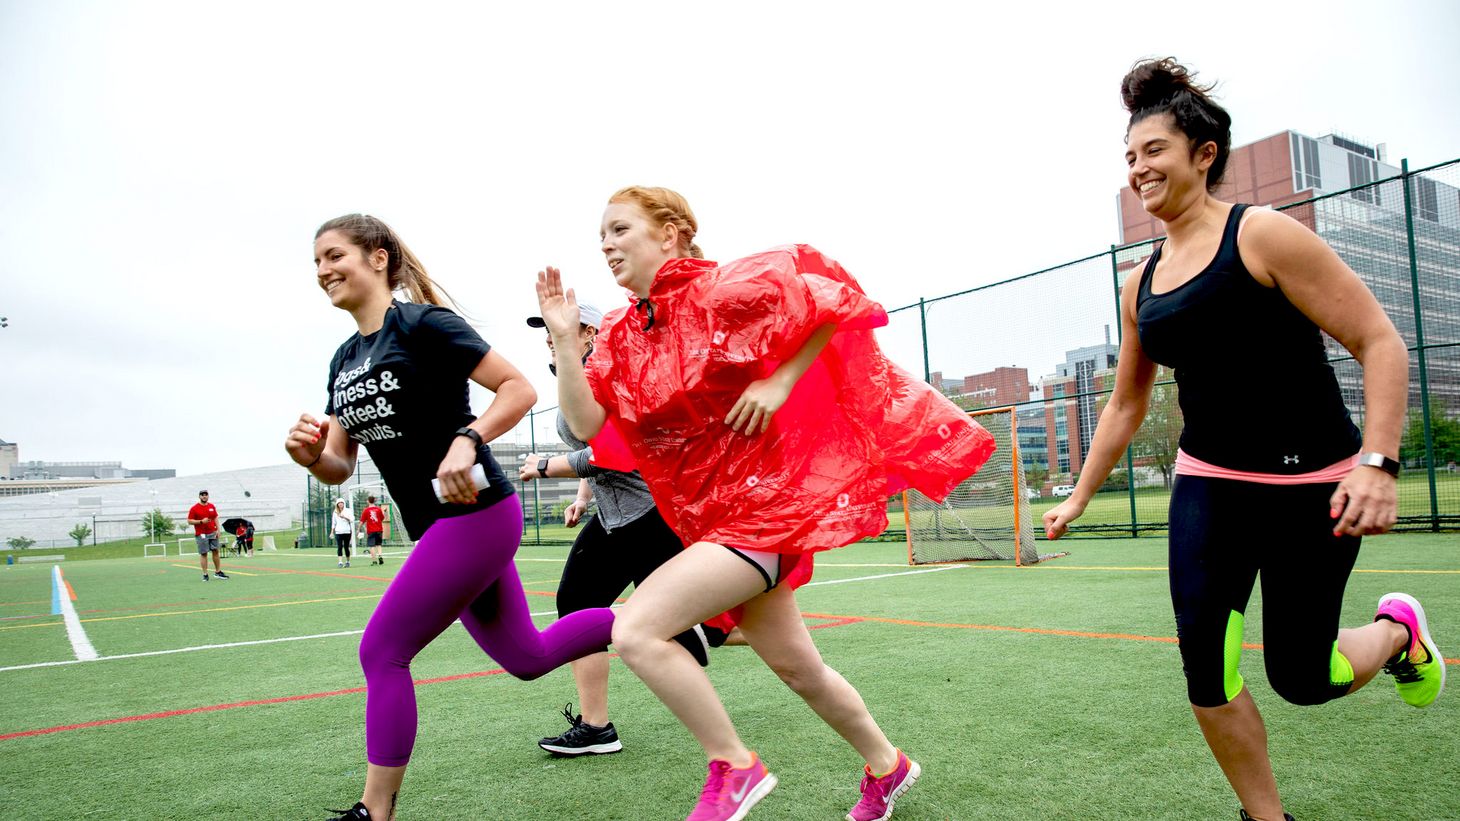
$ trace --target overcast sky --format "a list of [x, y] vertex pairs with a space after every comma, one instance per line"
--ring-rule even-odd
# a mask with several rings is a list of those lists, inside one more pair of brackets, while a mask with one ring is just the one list
[[468, 311], [485, 337], [535, 381], [544, 408], [555, 401], [541, 334], [522, 323], [534, 311], [533, 273], [548, 263], [605, 310], [623, 304], [598, 251], [597, 228], [606, 196], [625, 184], [669, 185], [690, 198], [708, 257], [726, 260], [786, 242], [810, 242], [841, 261], [889, 309], [1095, 253], [1118, 239], [1114, 194], [1125, 181], [1119, 79], [1137, 57], [1173, 54], [1219, 86], [1238, 145], [1288, 129], [1387, 143], [1390, 160], [1419, 167], [1460, 156], [1460, 4], [1449, 2], [1011, 4], [845, 2], [404, 4], [71, 2], [67, 0], [0, 0], [0, 312], [10, 324], [0, 331], [0, 439], [19, 443], [22, 460], [119, 460], [131, 468], [176, 468], [180, 475], [282, 463], [284, 433], [300, 411], [322, 411], [328, 358], [355, 327], [316, 287], [311, 260], [313, 232], [324, 219], [359, 210], [385, 218]]

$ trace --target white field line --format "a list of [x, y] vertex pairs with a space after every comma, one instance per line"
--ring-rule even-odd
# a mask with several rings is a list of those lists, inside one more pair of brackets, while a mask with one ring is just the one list
[[[49, 667], [74, 665], [86, 661], [105, 661], [166, 655], [199, 651], [271, 644], [357, 635], [363, 634], [364, 629], [319, 634], [196, 646], [109, 656], [93, 656], [92, 658], [46, 662], [0, 667], [0, 672], [4, 672]], [[556, 615], [556, 610], [530, 613], [533, 617]]]
[[[337, 637], [363, 634], [363, 629], [330, 633], [199, 646], [101, 657], [95, 656], [91, 660], [102, 661], [163, 655], [204, 650], [218, 649]], [[947, 565], [938, 567], [861, 577], [811, 582], [804, 586], [824, 585], [873, 580], [900, 576], [915, 575], [961, 569], [965, 565]], [[0, 673], [18, 670], [57, 666], [64, 666], [79, 663], [82, 659], [0, 667]], [[530, 613], [533, 617], [556, 616], [555, 610]]]
[[67, 591], [59, 566], [53, 566], [53, 580], [59, 599], [61, 612], [67, 631], [67, 635], [76, 657], [76, 661], [89, 661], [99, 659], [99, 654], [94, 648], [81, 624], [73, 603]]

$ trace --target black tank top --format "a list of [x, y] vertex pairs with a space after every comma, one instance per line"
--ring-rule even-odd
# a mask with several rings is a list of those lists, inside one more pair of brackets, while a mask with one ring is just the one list
[[1279, 288], [1266, 288], [1253, 279], [1240, 257], [1237, 245], [1238, 226], [1247, 205], [1233, 205], [1216, 256], [1209, 265], [1190, 280], [1166, 293], [1152, 294], [1151, 281], [1162, 249], [1158, 245], [1144, 268], [1137, 297], [1138, 337], [1147, 357], [1174, 370], [1184, 422], [1180, 448], [1195, 458], [1233, 470], [1289, 475], [1319, 470], [1357, 453], [1363, 440], [1344, 403], [1318, 327], [1287, 300]]

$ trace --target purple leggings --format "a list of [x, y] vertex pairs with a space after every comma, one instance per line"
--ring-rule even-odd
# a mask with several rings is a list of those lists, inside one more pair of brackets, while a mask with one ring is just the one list
[[582, 610], [563, 617], [540, 633], [534, 626], [513, 559], [521, 538], [524, 515], [515, 494], [479, 512], [439, 520], [429, 527], [388, 588], [371, 617], [362, 637], [359, 654], [367, 685], [366, 712], [367, 761], [378, 766], [405, 766], [409, 760], [417, 728], [416, 702], [409, 664], [416, 654], [459, 618], [478, 645], [510, 674], [526, 680], [537, 678], [569, 661], [603, 650], [610, 641], [613, 613], [606, 608]]

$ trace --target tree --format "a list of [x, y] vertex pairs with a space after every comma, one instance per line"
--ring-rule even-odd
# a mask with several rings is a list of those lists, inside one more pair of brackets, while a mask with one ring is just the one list
[[1042, 490], [1049, 477], [1049, 472], [1047, 468], [1036, 465], [1027, 468], [1024, 472], [1026, 485], [1030, 488], [1038, 490]]
[[[1442, 467], [1460, 459], [1460, 419], [1453, 418], [1446, 414], [1441, 403], [1432, 399], [1430, 405], [1431, 439], [1434, 450], [1435, 466]], [[1410, 414], [1410, 418], [1401, 440], [1400, 459], [1401, 463], [1424, 465], [1426, 457], [1424, 430], [1424, 414], [1415, 409]]]
[[78, 547], [83, 546], [87, 537], [91, 535], [92, 531], [91, 527], [85, 523], [78, 523], [70, 530], [68, 535], [75, 540]]
[[174, 521], [165, 515], [158, 507], [144, 515], [141, 524], [143, 534], [154, 541], [173, 534], [175, 527]]
[[1132, 442], [1133, 457], [1141, 463], [1157, 468], [1162, 475], [1164, 488], [1169, 489], [1172, 485], [1174, 465], [1184, 420], [1177, 399], [1177, 386], [1170, 382], [1171, 372], [1162, 366], [1156, 377], [1156, 384], [1152, 391], [1145, 420]]
[[7, 543], [10, 548], [16, 550], [23, 550], [35, 545], [35, 540], [21, 536], [7, 538]]

